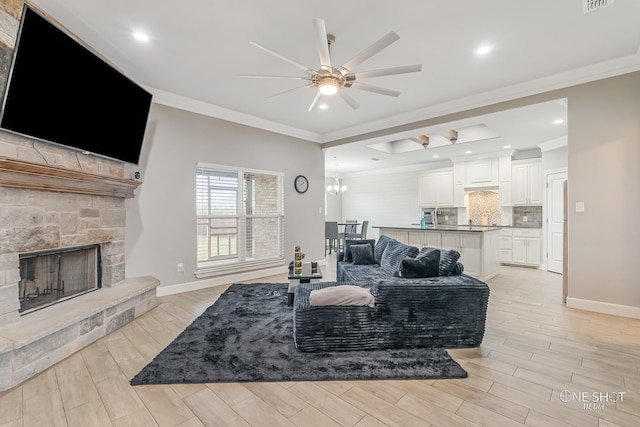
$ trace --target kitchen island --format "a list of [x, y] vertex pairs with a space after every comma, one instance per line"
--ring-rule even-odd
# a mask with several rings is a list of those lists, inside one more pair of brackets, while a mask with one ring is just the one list
[[406, 226], [373, 226], [378, 229], [380, 235], [386, 235], [400, 241], [420, 248], [425, 247], [432, 247], [451, 250], [456, 250], [461, 253], [460, 261], [464, 267], [464, 273], [485, 281], [497, 275], [500, 267], [500, 254], [499, 243], [501, 227], [485, 226], [461, 226], [449, 225], [429, 226], [422, 228], [416, 225]]

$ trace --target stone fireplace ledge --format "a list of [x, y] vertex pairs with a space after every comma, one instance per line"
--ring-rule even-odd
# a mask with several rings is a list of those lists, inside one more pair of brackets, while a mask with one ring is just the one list
[[23, 316], [18, 320], [0, 328], [0, 392], [17, 385], [108, 334], [123, 326], [157, 305], [156, 288], [161, 282], [150, 275], [125, 280], [112, 287], [105, 287], [63, 302]]

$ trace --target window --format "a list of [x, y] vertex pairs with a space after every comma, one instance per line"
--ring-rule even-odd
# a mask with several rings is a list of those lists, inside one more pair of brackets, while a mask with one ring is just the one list
[[222, 166], [198, 164], [196, 176], [197, 251], [198, 277], [206, 277], [219, 274], [225, 274], [238, 270], [244, 271], [248, 268], [261, 268], [284, 265], [284, 245], [283, 174], [271, 172], [240, 169]]

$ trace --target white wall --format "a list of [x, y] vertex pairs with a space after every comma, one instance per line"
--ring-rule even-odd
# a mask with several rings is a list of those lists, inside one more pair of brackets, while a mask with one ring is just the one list
[[[196, 261], [195, 171], [197, 162], [225, 165], [280, 172], [284, 172], [285, 198], [285, 258], [292, 259], [293, 245], [300, 245], [310, 261], [324, 258], [324, 155], [318, 144], [260, 130], [160, 105], [154, 104], [151, 112], [140, 165], [143, 183], [136, 191], [136, 197], [126, 201], [127, 218], [125, 247], [127, 277], [151, 275], [161, 280], [161, 287], [198, 281], [194, 276]], [[306, 194], [298, 194], [293, 187], [293, 178], [303, 173], [311, 183]], [[177, 272], [177, 263], [184, 263], [184, 273]]]

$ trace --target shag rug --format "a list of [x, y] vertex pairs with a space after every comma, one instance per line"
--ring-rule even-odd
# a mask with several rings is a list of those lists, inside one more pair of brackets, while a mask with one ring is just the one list
[[151, 362], [130, 381], [131, 385], [157, 384], [234, 382], [293, 381], [466, 378], [467, 372], [442, 348], [426, 349], [371, 350], [344, 352], [301, 353], [296, 350], [293, 340], [292, 308], [287, 305], [287, 284], [264, 283], [260, 284], [233, 284], [216, 301]]

